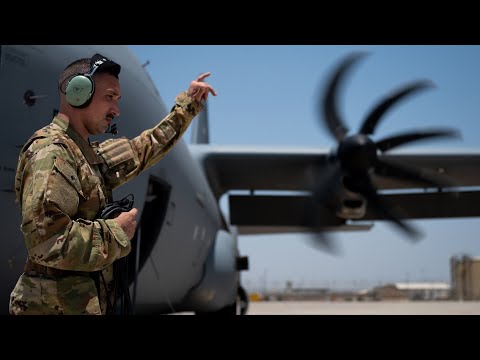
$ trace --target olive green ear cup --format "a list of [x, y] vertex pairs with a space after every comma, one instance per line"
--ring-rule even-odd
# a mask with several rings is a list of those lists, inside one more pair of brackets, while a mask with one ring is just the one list
[[87, 106], [90, 102], [93, 96], [94, 90], [94, 83], [92, 79], [89, 75], [83, 75], [79, 74], [72, 78], [69, 82], [66, 88], [65, 93], [67, 102], [74, 107], [83, 107]]

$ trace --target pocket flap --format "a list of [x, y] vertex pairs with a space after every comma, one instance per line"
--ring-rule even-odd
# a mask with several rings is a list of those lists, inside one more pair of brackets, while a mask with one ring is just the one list
[[127, 164], [133, 162], [134, 156], [131, 146], [127, 138], [121, 138], [119, 139], [110, 139], [100, 144], [98, 152], [103, 158], [110, 170], [117, 171], [119, 166], [123, 167]]
[[81, 186], [80, 181], [77, 176], [76, 172], [71, 165], [60, 157], [56, 157], [54, 163], [56, 168], [66, 179], [77, 191], [78, 193], [84, 197]]

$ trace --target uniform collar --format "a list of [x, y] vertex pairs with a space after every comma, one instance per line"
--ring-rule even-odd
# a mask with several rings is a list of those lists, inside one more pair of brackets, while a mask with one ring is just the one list
[[89, 164], [93, 165], [95, 164], [99, 164], [103, 162], [101, 158], [97, 155], [90, 145], [89, 142], [82, 138], [69, 124], [69, 120], [56, 116], [55, 116], [53, 120], [53, 124], [59, 126], [75, 143], [79, 148], [87, 160]]

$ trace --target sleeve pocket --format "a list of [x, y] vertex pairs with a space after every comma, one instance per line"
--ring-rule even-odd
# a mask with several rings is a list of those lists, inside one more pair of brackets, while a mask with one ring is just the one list
[[135, 155], [127, 138], [122, 138], [118, 139], [109, 139], [99, 145], [98, 154], [101, 155], [108, 167], [109, 171], [104, 174], [107, 178], [123, 177], [136, 168], [135, 163]]

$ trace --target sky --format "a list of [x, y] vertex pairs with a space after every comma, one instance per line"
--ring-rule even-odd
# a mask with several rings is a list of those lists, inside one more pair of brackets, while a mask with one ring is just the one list
[[[213, 73], [206, 80], [216, 89], [218, 96], [209, 98], [208, 107], [211, 144], [326, 149], [334, 147], [336, 142], [326, 131], [316, 110], [317, 100], [330, 72], [341, 58], [350, 53], [360, 51], [367, 54], [350, 72], [339, 98], [339, 109], [349, 129], [349, 135], [357, 131], [364, 117], [374, 104], [389, 92], [412, 81], [430, 79], [436, 86], [404, 100], [387, 113], [371, 139], [377, 140], [403, 131], [435, 127], [454, 127], [462, 133], [462, 139], [441, 139], [408, 145], [408, 150], [417, 148], [463, 150], [480, 149], [480, 46], [435, 45], [341, 46], [327, 45], [207, 45], [133, 45], [129, 47], [142, 63], [149, 62], [146, 68], [168, 108], [180, 91], [187, 89], [190, 82], [203, 72]], [[450, 257], [463, 255], [480, 256], [480, 224], [478, 218], [411, 221], [424, 233], [419, 243], [409, 242], [388, 223], [375, 222], [372, 230], [365, 232], [337, 232], [333, 234], [342, 251], [339, 257], [313, 249], [302, 235], [239, 236], [240, 253], [249, 257], [250, 269], [241, 275], [244, 286], [250, 291], [282, 290], [290, 280], [295, 287], [327, 287], [337, 289], [362, 289], [392, 282], [438, 281], [450, 283]], [[191, 135], [188, 131], [183, 139], [189, 144]]]

